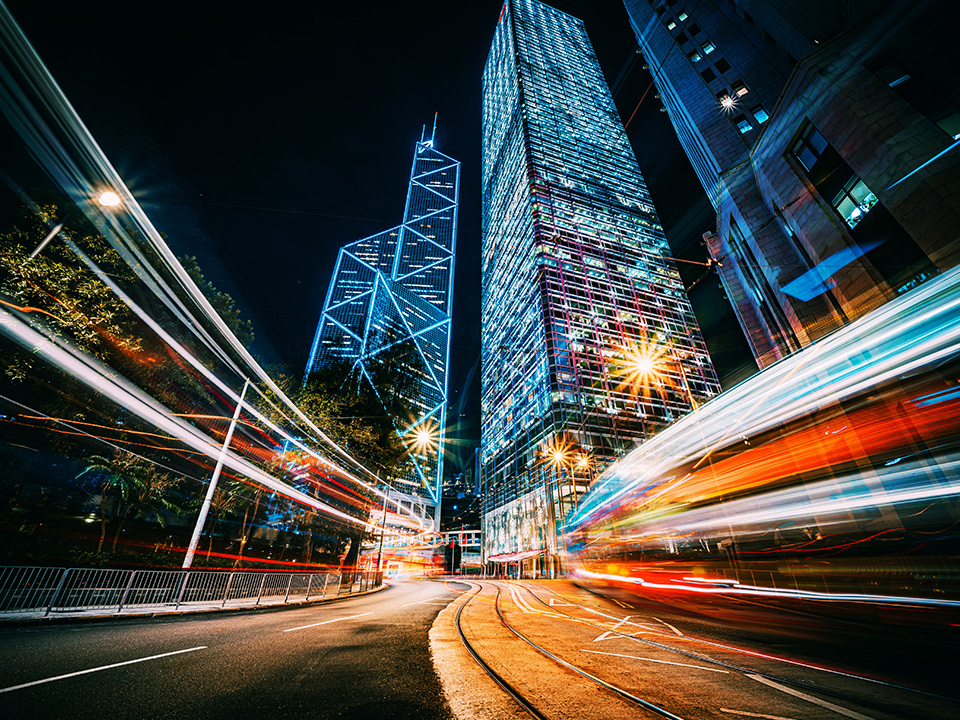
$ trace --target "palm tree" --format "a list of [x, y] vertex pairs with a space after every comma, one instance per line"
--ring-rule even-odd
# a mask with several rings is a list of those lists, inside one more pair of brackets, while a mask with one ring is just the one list
[[235, 487], [238, 483], [222, 476], [211, 500], [210, 511], [212, 518], [207, 532], [208, 536], [208, 546], [206, 557], [208, 561], [212, 552], [212, 547], [217, 523], [238, 507], [242, 499]]
[[91, 456], [86, 468], [76, 477], [93, 476], [100, 493], [99, 511], [101, 531], [97, 552], [102, 552], [109, 522], [118, 521], [112, 543], [112, 551], [115, 552], [124, 525], [129, 517], [154, 518], [162, 526], [166, 525], [165, 513], [179, 512], [180, 508], [170, 501], [166, 493], [180, 482], [180, 478], [172, 479], [164, 473], [158, 472], [155, 466], [142, 458], [118, 450], [109, 458], [97, 455]]
[[157, 472], [155, 465], [144, 463], [138, 466], [136, 473], [136, 482], [128, 495], [124, 499], [122, 512], [113, 538], [112, 551], [116, 552], [119, 536], [127, 519], [153, 519], [162, 527], [166, 527], [166, 514], [181, 513], [181, 508], [170, 500], [168, 493], [181, 482], [181, 478], [171, 478], [168, 474]]
[[254, 502], [252, 512], [249, 503], [245, 506], [243, 520], [241, 525], [240, 540], [240, 547], [239, 552], [234, 564], [235, 567], [240, 567], [242, 563], [245, 547], [249, 539], [248, 527], [248, 516], [251, 523], [255, 522], [261, 501], [267, 493], [267, 489], [259, 485], [252, 485], [254, 493]]

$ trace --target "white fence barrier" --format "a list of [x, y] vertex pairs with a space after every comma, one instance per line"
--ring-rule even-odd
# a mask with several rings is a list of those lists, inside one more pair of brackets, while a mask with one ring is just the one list
[[185, 570], [128, 570], [38, 567], [0, 567], [0, 612], [41, 612], [45, 615], [55, 612], [116, 609], [117, 613], [130, 608], [154, 606], [178, 609], [185, 606], [240, 607], [252, 605], [300, 602], [357, 592], [377, 587], [382, 583], [382, 572], [280, 572]]

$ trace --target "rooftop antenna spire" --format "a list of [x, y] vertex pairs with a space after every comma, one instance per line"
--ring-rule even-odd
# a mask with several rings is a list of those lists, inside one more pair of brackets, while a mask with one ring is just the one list
[[423, 144], [424, 140], [425, 130], [425, 123], [422, 127], [421, 137], [420, 144]]
[[437, 122], [437, 117], [438, 113], [436, 112], [435, 111], [435, 115], [433, 127], [430, 144], [431, 147], [433, 147], [435, 137]]

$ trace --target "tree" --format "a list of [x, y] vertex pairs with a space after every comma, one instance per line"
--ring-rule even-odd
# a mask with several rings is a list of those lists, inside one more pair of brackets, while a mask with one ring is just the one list
[[180, 481], [158, 471], [154, 465], [136, 456], [117, 450], [111, 458], [96, 455], [89, 457], [87, 467], [76, 477], [92, 476], [100, 492], [99, 511], [101, 531], [97, 552], [102, 552], [109, 522], [116, 522], [111, 551], [116, 552], [118, 542], [125, 523], [130, 518], [154, 518], [162, 527], [166, 526], [165, 513], [179, 513], [181, 509], [166, 496]]
[[249, 502], [245, 505], [239, 540], [240, 546], [239, 552], [234, 564], [235, 567], [240, 567], [242, 563], [245, 547], [249, 540], [248, 528], [249, 530], [248, 517], [250, 523], [255, 522], [262, 499], [269, 493], [265, 487], [258, 485], [251, 485], [254, 493], [252, 513]]
[[243, 500], [237, 491], [238, 482], [226, 477], [221, 477], [211, 500], [207, 532], [208, 538], [208, 545], [206, 556], [208, 562], [212, 553], [212, 548], [216, 527], [219, 521], [237, 509]]
[[[410, 376], [398, 369], [404, 364], [387, 352], [369, 377], [361, 375], [358, 368], [347, 363], [329, 365], [312, 373], [305, 384], [295, 394], [295, 401], [304, 413], [335, 441], [364, 462], [378, 469], [384, 480], [401, 477], [411, 470], [409, 453], [397, 431], [416, 416], [407, 399], [412, 393]], [[353, 527], [341, 530], [350, 544], [343, 565], [352, 570], [358, 563], [361, 543], [369, 533]], [[342, 508], [360, 519], [367, 520], [354, 508]], [[371, 491], [363, 495], [372, 503], [375, 497]]]
[[248, 320], [241, 318], [240, 311], [231, 295], [220, 291], [204, 276], [195, 256], [186, 255], [179, 258], [179, 262], [197, 285], [217, 313], [238, 339], [247, 349], [254, 343], [254, 331], [252, 323]]
[[[108, 286], [99, 280], [64, 243], [63, 239], [72, 239], [108, 274], [127, 275], [130, 271], [120, 257], [86, 221], [78, 210], [66, 201], [42, 204], [34, 210], [20, 203], [10, 204], [9, 194], [3, 194], [0, 209], [11, 221], [0, 236], [0, 291], [13, 306], [34, 317], [41, 317], [51, 330], [62, 337], [68, 337], [79, 348], [103, 360], [118, 351], [127, 354], [136, 353], [142, 348], [139, 330], [132, 314]], [[34, 362], [27, 352], [5, 353], [4, 370], [9, 378], [20, 381], [25, 379]], [[51, 242], [37, 257], [30, 259], [29, 254], [49, 231], [48, 226], [69, 213], [70, 219], [57, 241]]]
[[[400, 417], [413, 417], [413, 412], [389, 385], [373, 386], [347, 363], [328, 366], [312, 372], [306, 384], [295, 393], [295, 402], [307, 416], [335, 441], [361, 460], [379, 469], [385, 478], [403, 476], [409, 469], [407, 450], [397, 432]], [[389, 397], [390, 408], [383, 406], [382, 397]]]

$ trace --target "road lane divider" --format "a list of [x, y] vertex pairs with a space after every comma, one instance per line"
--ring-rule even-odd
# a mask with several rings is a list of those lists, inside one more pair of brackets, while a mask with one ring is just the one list
[[29, 687], [65, 679], [91, 673], [100, 671], [171, 656], [196, 651], [202, 649], [206, 649], [207, 646], [200, 646], [192, 648], [169, 652], [151, 656], [83, 670], [12, 686], [4, 688], [0, 688], [0, 693], [5, 693]]
[[794, 720], [796, 719], [757, 713], [745, 711], [741, 711], [724, 708], [719, 708], [720, 712], [724, 713], [769, 720]]
[[789, 687], [782, 685], [767, 678], [756, 674], [747, 673], [746, 677], [757, 681], [785, 693], [823, 707], [841, 715], [857, 720], [874, 720], [873, 718], [812, 696]]
[[311, 624], [283, 630], [282, 632], [289, 632], [318, 626], [351, 619], [362, 617], [373, 614], [372, 610], [371, 612], [364, 613], [352, 616], [348, 616]]
[[623, 658], [639, 660], [656, 663], [673, 665], [690, 668], [720, 673], [729, 674], [729, 671], [721, 669], [662, 660], [621, 654], [582, 649], [581, 651], [596, 654], [606, 655]]

